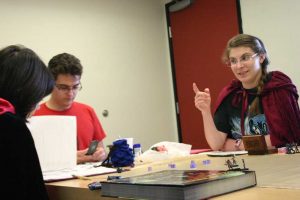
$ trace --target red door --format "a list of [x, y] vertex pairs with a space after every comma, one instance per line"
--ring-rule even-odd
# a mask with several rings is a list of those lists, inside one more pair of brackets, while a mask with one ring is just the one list
[[[210, 89], [212, 100], [212, 108], [221, 89], [233, 79], [233, 75], [230, 68], [226, 67], [221, 61], [222, 54], [228, 40], [235, 35], [239, 33], [239, 1], [233, 0], [195, 0], [192, 4], [183, 10], [167, 13], [171, 32], [170, 44], [176, 99], [177, 97], [179, 111], [178, 116], [180, 138], [182, 143], [192, 144], [192, 148], [207, 148], [209, 147], [205, 139], [201, 112], [196, 109], [194, 105], [194, 93], [192, 89], [192, 83], [195, 82], [201, 91], [207, 87]], [[165, 9], [168, 10], [168, 4]]]

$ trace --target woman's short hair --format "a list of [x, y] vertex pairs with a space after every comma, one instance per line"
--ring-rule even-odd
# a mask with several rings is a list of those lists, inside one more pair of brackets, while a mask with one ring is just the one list
[[51, 93], [54, 86], [54, 80], [52, 75], [49, 71], [44, 63], [34, 51], [21, 45], [11, 45], [0, 50], [0, 97], [8, 101], [15, 107], [16, 113], [18, 115], [26, 121], [26, 119], [30, 113], [34, 110], [37, 104], [46, 96]]

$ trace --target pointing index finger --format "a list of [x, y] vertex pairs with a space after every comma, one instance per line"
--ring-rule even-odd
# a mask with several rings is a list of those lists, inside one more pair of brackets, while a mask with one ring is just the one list
[[196, 83], [193, 83], [193, 90], [195, 93], [196, 95], [199, 91], [200, 93], [200, 91], [197, 86]]

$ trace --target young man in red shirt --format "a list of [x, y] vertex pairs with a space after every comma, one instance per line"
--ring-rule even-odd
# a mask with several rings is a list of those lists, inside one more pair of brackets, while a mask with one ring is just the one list
[[[35, 116], [44, 115], [57, 115], [76, 116], [77, 124], [77, 163], [92, 162], [103, 161], [106, 157], [106, 153], [102, 141], [106, 135], [93, 108], [87, 105], [74, 101], [78, 92], [82, 89], [81, 82], [80, 83], [83, 68], [79, 59], [72, 55], [67, 53], [63, 53], [55, 56], [49, 61], [48, 68], [53, 75], [55, 80], [55, 86], [48, 101], [40, 105], [40, 107], [34, 114]], [[94, 140], [99, 141], [96, 151], [91, 155], [86, 155], [89, 145]]]

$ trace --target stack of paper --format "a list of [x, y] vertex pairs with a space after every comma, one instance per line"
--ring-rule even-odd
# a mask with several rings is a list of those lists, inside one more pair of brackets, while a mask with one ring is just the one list
[[68, 168], [74, 168], [76, 165], [77, 154], [76, 123], [76, 116], [35, 116], [30, 118], [27, 125], [30, 130], [33, 137], [39, 158], [41, 165], [42, 171], [56, 170]]
[[112, 168], [102, 167], [103, 166], [97, 167], [100, 165], [93, 163], [88, 163], [86, 164], [78, 165], [75, 167], [71, 169], [66, 169], [51, 171], [47, 171], [43, 172], [44, 180], [47, 182], [61, 180], [71, 179], [77, 176], [85, 176], [98, 175], [103, 174], [112, 173], [116, 172], [116, 169]]
[[99, 166], [99, 163], [86, 164], [82, 165], [76, 165], [77, 161], [76, 152], [77, 154], [76, 139], [76, 116], [35, 116], [30, 118], [27, 125], [31, 132], [34, 139], [35, 144], [41, 165], [45, 182], [46, 181], [51, 181], [69, 179], [74, 178], [74, 176], [86, 176], [102, 174], [116, 172], [116, 169], [109, 168], [103, 167], [94, 167], [94, 165]]

